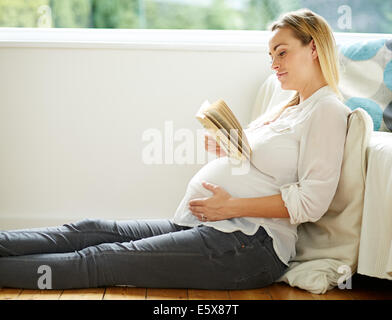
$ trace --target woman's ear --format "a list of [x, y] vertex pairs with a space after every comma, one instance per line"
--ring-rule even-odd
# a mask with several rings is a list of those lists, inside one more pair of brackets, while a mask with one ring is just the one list
[[312, 52], [311, 50], [312, 58], [314, 59], [318, 58], [318, 56], [317, 49], [313, 38], [310, 43], [311, 47]]

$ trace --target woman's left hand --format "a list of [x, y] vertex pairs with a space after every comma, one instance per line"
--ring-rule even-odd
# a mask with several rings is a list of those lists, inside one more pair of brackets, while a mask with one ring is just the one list
[[223, 220], [233, 218], [229, 215], [228, 208], [228, 204], [230, 199], [232, 198], [230, 194], [222, 188], [220, 186], [211, 184], [212, 183], [202, 182], [203, 187], [212, 192], [214, 196], [207, 198], [203, 198], [191, 200], [189, 203], [189, 208], [193, 215], [197, 217], [201, 222]]

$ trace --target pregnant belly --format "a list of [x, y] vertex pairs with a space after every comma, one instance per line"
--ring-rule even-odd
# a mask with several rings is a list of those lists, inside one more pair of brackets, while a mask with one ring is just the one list
[[200, 169], [192, 178], [188, 185], [188, 193], [195, 193], [193, 194], [188, 194], [189, 198], [204, 196], [211, 196], [212, 192], [204, 188], [201, 183], [204, 181], [220, 186], [228, 192], [234, 197], [256, 197], [271, 194], [276, 191], [277, 187], [272, 182], [270, 177], [264, 175], [253, 166], [244, 167], [238, 172], [239, 166], [232, 163], [228, 157], [222, 157], [211, 161]]
[[[234, 165], [228, 157], [221, 157], [209, 162], [198, 171], [189, 182], [184, 196], [175, 213], [174, 222], [177, 223], [191, 226], [200, 224], [199, 222], [189, 209], [188, 206], [190, 200], [198, 198], [207, 198], [213, 196], [213, 193], [202, 186], [202, 182], [205, 181], [220, 186], [233, 197], [244, 198], [248, 198], [266, 196], [279, 193], [279, 187], [272, 183], [270, 176], [265, 175], [256, 169], [254, 166], [250, 165], [248, 170], [242, 170], [242, 174], [235, 174], [232, 172], [237, 172], [238, 166]], [[203, 223], [210, 225], [222, 223], [228, 223], [226, 219], [225, 222], [209, 222]]]

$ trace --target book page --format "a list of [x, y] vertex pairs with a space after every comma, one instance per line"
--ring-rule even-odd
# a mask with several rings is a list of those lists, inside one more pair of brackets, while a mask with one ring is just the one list
[[222, 104], [225, 104], [223, 100], [219, 100], [219, 101], [213, 104], [210, 109], [206, 110], [205, 113], [211, 118], [215, 118], [222, 126], [226, 130], [228, 138], [236, 148], [238, 148], [241, 154], [245, 152], [243, 150], [242, 131], [241, 126], [237, 126], [234, 121], [229, 121], [233, 119], [232, 114], [225, 111], [228, 108], [222, 108], [218, 107]]
[[196, 114], [196, 117], [206, 129], [208, 129], [222, 141], [217, 141], [225, 152], [238, 159], [244, 159], [244, 157], [250, 160], [251, 150], [246, 135], [238, 121], [230, 109], [222, 99], [217, 100], [214, 104], [210, 104], [208, 100], [205, 100]]
[[231, 139], [230, 140], [230, 136], [228, 132], [225, 128], [222, 128], [220, 124], [215, 120], [207, 116], [206, 115], [207, 119], [211, 121], [217, 129], [216, 133], [215, 131], [216, 136], [220, 139], [216, 142], [218, 143], [222, 141], [224, 146], [224, 150], [229, 156], [229, 154], [234, 157], [238, 159], [242, 157], [242, 151], [235, 142], [235, 140]]
[[241, 152], [243, 148], [248, 154], [252, 154], [250, 149], [248, 140], [244, 131], [240, 123], [231, 110], [227, 105], [221, 98], [217, 103], [218, 112], [222, 113], [223, 114], [233, 123], [232, 128], [237, 129], [238, 129], [237, 134], [238, 138], [236, 138], [238, 142], [238, 144], [241, 148]]

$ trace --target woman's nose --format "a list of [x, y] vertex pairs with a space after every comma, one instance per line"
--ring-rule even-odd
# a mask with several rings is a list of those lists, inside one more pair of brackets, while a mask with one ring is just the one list
[[279, 67], [274, 58], [271, 63], [271, 69], [275, 71], [277, 71]]

